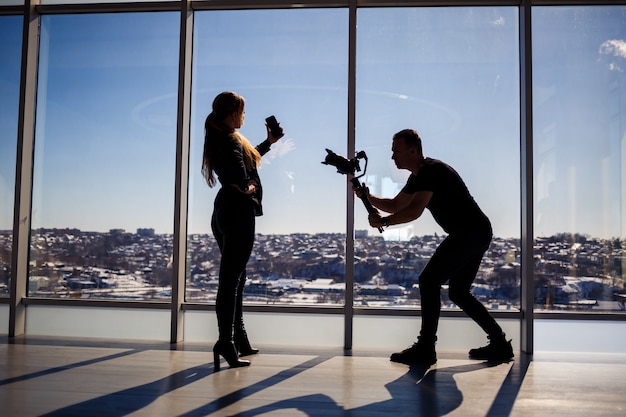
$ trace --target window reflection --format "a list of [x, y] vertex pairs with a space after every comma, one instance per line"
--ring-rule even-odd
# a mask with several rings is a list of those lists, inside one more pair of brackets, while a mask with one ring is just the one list
[[176, 127], [179, 17], [178, 13], [121, 13], [117, 14], [51, 15], [42, 17], [39, 68], [29, 287], [30, 296], [133, 299], [169, 298], [171, 282], [172, 230]]
[[[391, 139], [394, 133], [407, 128], [416, 129], [422, 138], [425, 156], [443, 160], [458, 171], [476, 200], [493, 224], [494, 239], [485, 256], [471, 291], [489, 308], [503, 310], [519, 307], [520, 252], [519, 245], [520, 204], [519, 139], [519, 94], [518, 23], [517, 8], [497, 7], [475, 8], [388, 8], [362, 9], [358, 11], [357, 69], [357, 150], [365, 150], [369, 157], [369, 168], [364, 180], [374, 195], [392, 198], [405, 186], [409, 172], [397, 170], [391, 159]], [[355, 304], [365, 306], [411, 308], [420, 307], [418, 276], [445, 235], [427, 211], [417, 221], [387, 229], [381, 234], [368, 226], [366, 209], [357, 201], [356, 214], [355, 277], [358, 286]], [[441, 300], [445, 308], [456, 308], [447, 298], [445, 285]]]
[[626, 235], [624, 203], [626, 116], [623, 103], [626, 96], [626, 29], [623, 24], [626, 14], [626, 7], [582, 7], [558, 8], [538, 7], [533, 12], [533, 38], [542, 40], [533, 44], [533, 68], [535, 196], [535, 302], [537, 310], [623, 311], [626, 294], [624, 286], [624, 259], [623, 250]]
[[191, 142], [189, 226], [187, 301], [215, 301], [220, 257], [210, 226], [213, 201], [219, 187], [209, 188], [200, 174], [205, 119], [210, 111], [213, 98], [222, 91], [234, 90], [246, 99], [245, 123], [240, 132], [255, 146], [266, 138], [264, 119], [273, 113], [281, 123], [286, 135], [262, 159], [260, 173], [263, 183], [263, 214], [256, 222], [257, 237], [248, 267], [248, 280], [244, 295], [246, 303], [279, 304], [342, 304], [345, 276], [345, 180], [320, 163], [325, 157], [325, 147], [343, 151], [346, 147], [347, 99], [347, 11], [343, 9], [224, 11], [196, 12], [194, 19], [194, 53]]
[[0, 162], [0, 297], [8, 297], [11, 271], [14, 188], [15, 184], [15, 174], [19, 95], [21, 52], [22, 16], [0, 16], [0, 57], [0, 101]]

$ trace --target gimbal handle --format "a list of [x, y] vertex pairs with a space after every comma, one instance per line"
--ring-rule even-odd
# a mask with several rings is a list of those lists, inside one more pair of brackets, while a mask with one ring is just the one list
[[[368, 194], [364, 186], [360, 182], [358, 178], [354, 177], [351, 180], [354, 187], [360, 191], [360, 198], [365, 206], [369, 214], [378, 214], [378, 211], [374, 208], [369, 199]], [[384, 228], [381, 226], [377, 228], [380, 233], [384, 232]]]

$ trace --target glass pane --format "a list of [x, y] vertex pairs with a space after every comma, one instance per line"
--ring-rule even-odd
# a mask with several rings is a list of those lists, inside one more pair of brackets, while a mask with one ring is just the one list
[[176, 129], [179, 13], [119, 13], [121, 14], [51, 15], [42, 17], [40, 62], [39, 67], [29, 291], [30, 296], [149, 299], [170, 297]]
[[533, 39], [541, 40], [533, 43], [533, 92], [535, 192], [535, 308], [539, 310], [624, 311], [626, 293], [624, 286], [624, 246], [626, 234], [626, 195], [623, 188], [626, 183], [626, 74], [626, 7], [540, 7], [533, 10]]
[[12, 246], [13, 213], [15, 178], [19, 96], [21, 59], [22, 26], [23, 18], [19, 16], [0, 16], [0, 141], [0, 297], [8, 297], [11, 268]]
[[320, 162], [326, 157], [325, 147], [341, 152], [346, 149], [347, 113], [347, 13], [345, 9], [302, 9], [296, 10], [220, 11], [196, 12], [195, 17], [190, 189], [187, 300], [215, 301], [220, 255], [210, 226], [214, 199], [220, 186], [209, 188], [200, 172], [204, 139], [204, 123], [216, 95], [224, 90], [236, 91], [246, 99], [245, 122], [240, 131], [254, 146], [266, 139], [265, 118], [274, 114], [284, 129], [285, 135], [262, 159], [259, 171], [263, 186], [263, 216], [256, 217], [256, 239], [248, 266], [248, 276], [244, 300], [249, 303], [296, 304], [343, 304], [346, 180]]
[[[472, 8], [457, 7], [453, 8], [401, 8], [363, 9], [358, 12], [357, 87], [357, 151], [364, 150], [370, 157], [366, 175], [362, 178], [374, 196], [393, 198], [402, 190], [410, 174], [409, 170], [399, 170], [391, 159], [392, 135], [404, 129], [415, 129], [422, 138], [424, 155], [448, 163], [459, 173], [473, 197], [492, 223], [494, 236], [471, 290], [489, 309], [510, 309], [519, 307], [519, 249], [520, 221], [518, 20], [517, 9], [484, 7]], [[358, 287], [354, 305], [377, 307], [412, 308], [420, 306], [418, 279], [420, 273], [446, 234], [426, 209], [418, 220], [388, 228], [382, 234], [369, 226], [364, 205], [357, 200], [355, 226], [357, 230], [355, 277]], [[444, 285], [442, 308], [456, 307], [448, 300]]]

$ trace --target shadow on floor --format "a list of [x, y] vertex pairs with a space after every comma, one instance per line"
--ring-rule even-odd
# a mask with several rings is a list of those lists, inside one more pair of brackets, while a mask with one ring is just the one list
[[74, 363], [66, 365], [62, 365], [57, 367], [49, 368], [27, 374], [0, 380], [0, 386], [7, 385], [35, 378], [41, 377], [59, 372], [62, 372], [74, 368], [91, 365], [97, 363], [115, 359], [135, 354], [137, 350], [129, 350], [127, 351], [118, 353]]
[[204, 378], [213, 373], [213, 367], [208, 364], [204, 364], [177, 372], [164, 378], [145, 384], [119, 391], [59, 409], [42, 415], [42, 416], [59, 417], [121, 417], [144, 408], [161, 396]]
[[[463, 394], [458, 388], [454, 379], [454, 375], [499, 365], [499, 363], [482, 362], [438, 369], [418, 366], [410, 367], [405, 375], [385, 385], [392, 397], [391, 399], [352, 409], [344, 409], [331, 398], [322, 394], [308, 395], [280, 401], [236, 414], [232, 417], [251, 417], [278, 410], [295, 409], [310, 417], [356, 416], [384, 415], [434, 417], [444, 416], [458, 408], [463, 403]], [[509, 415], [529, 363], [529, 359], [522, 359], [522, 366], [513, 365], [486, 417], [504, 416]], [[206, 415], [195, 411], [207, 411], [199, 409], [184, 415], [188, 417]]]
[[[42, 416], [51, 417], [121, 417], [144, 408], [161, 396], [207, 377], [214, 373], [213, 365], [204, 364], [177, 372], [164, 378], [145, 384], [115, 392], [69, 406], [47, 413]], [[263, 390], [290, 378], [299, 373], [312, 368], [329, 359], [329, 357], [317, 357], [308, 361], [279, 373], [271, 377], [236, 391], [231, 394], [217, 399], [191, 412], [184, 414], [184, 416], [203, 416], [224, 408], [259, 391]]]
[[[345, 409], [325, 394], [315, 394], [283, 400], [254, 409], [239, 413], [235, 417], [251, 417], [278, 410], [296, 409], [310, 417], [355, 416], [380, 415], [391, 413], [394, 417], [409, 416], [439, 417], [447, 414], [458, 408], [463, 403], [463, 394], [458, 388], [454, 379], [454, 375], [500, 365], [496, 363], [479, 362], [444, 368], [412, 367], [401, 377], [385, 385], [392, 398], [384, 401], [353, 409]], [[121, 417], [144, 408], [161, 396], [207, 377], [213, 373], [213, 365], [205, 364], [186, 369], [152, 382], [105, 395], [53, 411], [43, 415], [50, 417]], [[319, 356], [251, 385], [245, 387], [181, 415], [181, 417], [196, 417], [205, 416], [225, 408], [252, 395], [285, 381], [304, 371], [311, 369], [332, 358], [332, 356]], [[505, 416], [509, 414], [520, 388], [531, 359], [523, 355], [511, 368], [490, 408], [487, 417]]]

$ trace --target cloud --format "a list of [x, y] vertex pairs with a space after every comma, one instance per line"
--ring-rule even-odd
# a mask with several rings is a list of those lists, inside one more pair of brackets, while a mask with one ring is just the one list
[[[599, 55], [605, 55], [609, 57], [620, 58], [626, 59], [626, 41], [615, 39], [611, 39], [613, 40], [608, 40], [602, 43], [599, 50]], [[614, 71], [622, 71], [620, 64], [614, 61], [608, 63], [609, 70]]]
[[617, 57], [626, 58], [626, 41], [613, 39], [614, 40], [608, 40], [602, 43], [600, 47], [599, 53], [605, 55], [611, 55]]
[[503, 16], [501, 16], [496, 19], [492, 21], [491, 22], [492, 25], [497, 26], [504, 26], [506, 22]]

